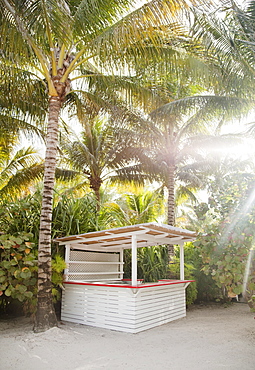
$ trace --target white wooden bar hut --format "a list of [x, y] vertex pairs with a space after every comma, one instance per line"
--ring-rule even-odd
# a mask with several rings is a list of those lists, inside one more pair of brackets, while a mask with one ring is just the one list
[[[196, 233], [191, 231], [156, 223], [146, 223], [70, 236], [54, 239], [61, 245], [65, 245], [65, 258], [67, 266], [65, 273], [64, 289], [62, 298], [61, 319], [66, 321], [131, 333], [136, 333], [186, 316], [185, 290], [191, 280], [185, 280], [184, 273], [184, 243], [196, 239]], [[151, 283], [143, 283], [137, 279], [137, 248], [176, 243], [180, 246], [180, 280], [161, 280]], [[124, 249], [132, 249], [132, 280], [128, 281], [123, 279], [123, 253]]]

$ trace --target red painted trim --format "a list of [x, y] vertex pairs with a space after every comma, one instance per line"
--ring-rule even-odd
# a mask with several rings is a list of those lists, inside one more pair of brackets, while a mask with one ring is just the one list
[[[129, 279], [122, 279], [122, 281], [130, 281], [130, 282], [133, 280]], [[142, 282], [145, 280], [143, 279], [137, 279], [137, 281]]]
[[64, 284], [81, 285], [97, 286], [110, 287], [130, 288], [140, 289], [142, 288], [153, 287], [169, 285], [181, 284], [182, 283], [194, 282], [196, 280], [159, 280], [159, 282], [157, 283], [148, 283], [150, 284], [144, 283], [145, 284], [135, 286], [123, 284], [102, 284], [98, 283], [80, 282], [76, 282], [68, 281], [64, 282]]

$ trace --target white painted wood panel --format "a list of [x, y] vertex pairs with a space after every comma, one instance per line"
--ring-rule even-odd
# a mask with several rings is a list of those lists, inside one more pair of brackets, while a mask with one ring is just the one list
[[185, 283], [181, 284], [149, 287], [137, 289], [125, 287], [117, 287], [71, 284], [65, 284], [65, 291], [63, 292], [61, 320], [62, 320], [126, 332], [135, 333], [178, 319], [186, 316], [185, 289]]

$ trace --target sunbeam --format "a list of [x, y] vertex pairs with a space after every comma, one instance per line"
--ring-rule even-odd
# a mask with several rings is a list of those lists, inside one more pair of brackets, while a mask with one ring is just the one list
[[241, 209], [236, 211], [229, 225], [222, 236], [222, 241], [225, 241], [227, 237], [235, 228], [238, 223], [243, 217], [243, 216], [247, 214], [248, 210], [255, 204], [255, 187], [243, 205]]
[[249, 277], [251, 273], [251, 268], [253, 259], [255, 256], [255, 249], [254, 247], [250, 249], [247, 262], [246, 265], [244, 276], [243, 285], [243, 297], [247, 296], [247, 288]]

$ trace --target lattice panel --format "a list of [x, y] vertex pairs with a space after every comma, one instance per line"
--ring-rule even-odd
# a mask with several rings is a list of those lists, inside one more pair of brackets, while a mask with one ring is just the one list
[[99, 274], [85, 275], [80, 274], [78, 275], [72, 274], [68, 274], [68, 280], [71, 281], [73, 280], [78, 281], [100, 281], [115, 280], [120, 278], [119, 274], [116, 275], [116, 273], [114, 274], [108, 275], [97, 275]]
[[76, 263], [69, 263], [69, 273], [76, 272], [92, 272], [90, 273], [97, 272], [114, 272], [119, 271], [119, 265], [113, 264], [93, 264], [74, 262]]
[[94, 252], [84, 251], [71, 250], [70, 253], [70, 261], [85, 261], [104, 262], [119, 262], [119, 254], [117, 253]]
[[106, 253], [83, 251], [71, 250], [69, 259], [67, 275], [69, 281], [72, 280], [93, 281], [94, 280], [112, 280], [121, 278], [120, 273], [119, 253]]

